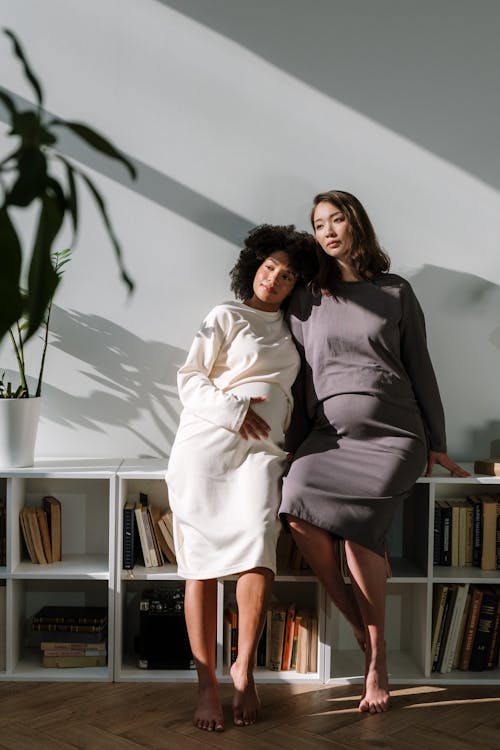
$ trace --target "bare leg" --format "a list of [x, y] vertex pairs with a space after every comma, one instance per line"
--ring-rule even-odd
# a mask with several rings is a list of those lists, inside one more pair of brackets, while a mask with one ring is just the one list
[[335, 541], [328, 532], [314, 525], [290, 515], [286, 515], [294, 539], [299, 549], [332, 600], [351, 625], [360, 648], [364, 651], [366, 640], [365, 629], [357, 601], [354, 595], [351, 585], [346, 584], [339, 569], [335, 552]]
[[354, 542], [346, 541], [346, 555], [351, 574], [353, 588], [365, 626], [367, 647], [365, 653], [365, 689], [358, 710], [374, 714], [387, 711], [389, 705], [389, 694], [385, 638], [386, 569], [385, 558]]
[[216, 676], [216, 630], [217, 608], [217, 582], [214, 578], [209, 580], [187, 580], [185, 587], [185, 600], [184, 605], [186, 621], [190, 644], [198, 675], [199, 691], [199, 701], [193, 720], [194, 726], [207, 731], [223, 731], [224, 727], [223, 714], [219, 694]]
[[237, 582], [236, 593], [238, 608], [238, 653], [237, 658], [230, 671], [234, 685], [233, 714], [234, 723], [238, 726], [250, 725], [256, 722], [260, 704], [254, 680], [253, 672], [258, 642], [264, 627], [274, 574], [268, 568], [256, 568], [241, 574]]

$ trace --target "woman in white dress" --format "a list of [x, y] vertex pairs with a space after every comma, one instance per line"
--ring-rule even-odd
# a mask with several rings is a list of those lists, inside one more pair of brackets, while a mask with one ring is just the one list
[[178, 387], [183, 409], [169, 462], [167, 477], [179, 574], [186, 579], [185, 614], [190, 643], [198, 673], [199, 703], [193, 719], [196, 727], [210, 731], [223, 731], [224, 723], [215, 670], [217, 579], [237, 574], [236, 595], [238, 610], [238, 655], [230, 670], [234, 684], [233, 721], [238, 727], [255, 723], [259, 706], [253, 675], [256, 649], [262, 631], [276, 567], [276, 543], [280, 525], [276, 515], [280, 500], [281, 478], [285, 468], [284, 432], [289, 422], [292, 406], [291, 388], [299, 368], [299, 358], [283, 316], [282, 305], [314, 259], [314, 241], [310, 234], [295, 231], [294, 227], [263, 225], [250, 233], [231, 273], [231, 287], [238, 300], [217, 305], [206, 317], [194, 339], [186, 361], [178, 372]]

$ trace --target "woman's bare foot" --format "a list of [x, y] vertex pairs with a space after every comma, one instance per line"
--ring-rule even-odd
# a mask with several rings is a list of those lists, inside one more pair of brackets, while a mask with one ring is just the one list
[[261, 706], [254, 681], [253, 676], [239, 670], [236, 662], [232, 666], [230, 672], [234, 685], [233, 710], [233, 718], [235, 726], [245, 726], [255, 724]]
[[199, 700], [197, 708], [194, 715], [193, 722], [194, 726], [202, 730], [220, 732], [224, 730], [224, 723], [223, 714], [218, 691], [217, 686], [209, 686], [205, 688], [199, 687]]
[[359, 711], [374, 714], [388, 711], [390, 699], [386, 661], [385, 648], [375, 657], [371, 659], [367, 653], [367, 662], [365, 678], [365, 687], [363, 695], [359, 705]]

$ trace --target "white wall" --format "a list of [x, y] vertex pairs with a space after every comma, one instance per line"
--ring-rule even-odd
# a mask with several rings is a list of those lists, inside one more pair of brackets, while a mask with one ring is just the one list
[[[425, 309], [431, 349], [446, 409], [450, 452], [459, 459], [489, 454], [492, 441], [500, 439], [498, 379], [500, 360], [500, 269], [497, 228], [500, 211], [500, 180], [492, 167], [500, 152], [489, 124], [499, 121], [488, 89], [482, 99], [465, 74], [483, 72], [486, 81], [499, 66], [499, 54], [478, 32], [499, 27], [500, 5], [482, 0], [472, 6], [450, 0], [410, 2], [357, 0], [349, 4], [323, 0], [185, 0], [174, 2], [145, 0], [0, 0], [1, 25], [16, 31], [45, 87], [47, 110], [61, 117], [85, 121], [109, 135], [139, 167], [139, 181], [129, 184], [124, 171], [67, 138], [65, 148], [93, 176], [105, 194], [137, 291], [127, 300], [105, 232], [90, 200], [84, 201], [81, 237], [57, 295], [37, 455], [84, 456], [139, 456], [167, 454], [175, 429], [179, 409], [174, 374], [204, 313], [215, 303], [229, 296], [227, 276], [246, 230], [261, 222], [292, 223], [306, 229], [310, 198], [320, 190], [337, 187], [355, 192], [365, 204], [397, 271], [410, 278]], [[6, 37], [0, 36], [1, 85], [18, 97], [31, 98]], [[419, 29], [407, 21], [425, 18], [425, 54]], [[0, 124], [0, 155], [6, 152], [5, 128]], [[2, 369], [9, 360], [5, 345], [0, 358]], [[433, 111], [440, 136], [433, 137]], [[448, 30], [451, 10], [455, 35]], [[377, 64], [376, 48], [385, 51]], [[29, 236], [24, 217], [20, 229]]]

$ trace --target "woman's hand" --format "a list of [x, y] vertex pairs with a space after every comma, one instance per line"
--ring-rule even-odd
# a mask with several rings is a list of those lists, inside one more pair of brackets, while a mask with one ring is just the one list
[[246, 440], [250, 437], [256, 439], [260, 439], [268, 436], [271, 430], [270, 426], [252, 409], [251, 404], [265, 401], [266, 397], [251, 397], [250, 401], [250, 405], [244, 420], [239, 430], [241, 437]]
[[439, 464], [449, 471], [452, 476], [463, 477], [467, 477], [471, 474], [457, 464], [444, 452], [440, 452], [430, 451], [429, 453], [427, 470], [425, 476], [431, 476], [434, 465]]

